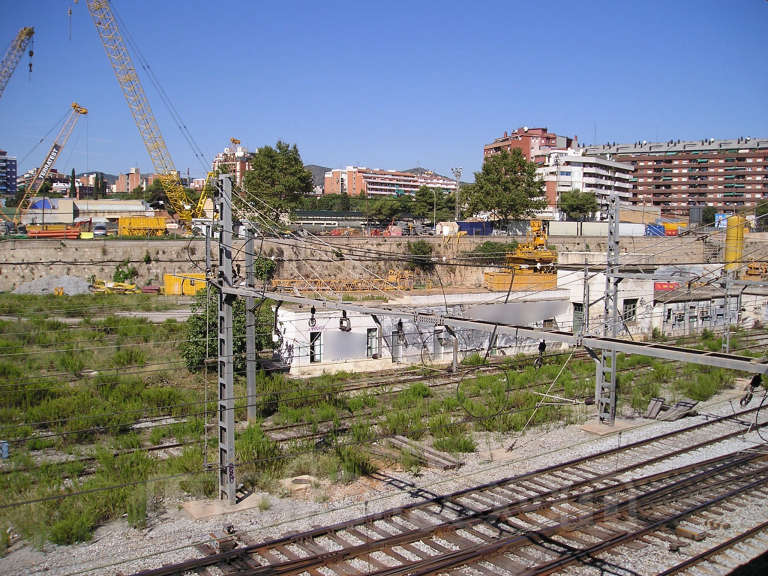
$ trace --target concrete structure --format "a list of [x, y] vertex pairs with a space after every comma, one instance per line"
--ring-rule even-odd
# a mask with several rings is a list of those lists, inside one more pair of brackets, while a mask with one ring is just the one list
[[591, 146], [580, 149], [584, 154], [597, 155], [632, 164], [635, 170], [632, 193], [636, 203], [647, 203], [661, 208], [663, 215], [687, 217], [691, 206], [712, 206], [723, 212], [752, 208], [768, 196], [768, 139], [740, 138], [730, 140], [672, 141], [664, 143], [637, 142], [633, 144]]
[[621, 203], [628, 204], [633, 201], [632, 186], [634, 167], [631, 163], [619, 162], [602, 157], [584, 155], [582, 150], [568, 149], [564, 150], [559, 149], [547, 152], [545, 163], [536, 170], [545, 183], [545, 192], [549, 209], [561, 219], [565, 218], [558, 209], [560, 194], [574, 189], [594, 193], [602, 213], [595, 215], [598, 219], [605, 210], [610, 194], [615, 191]]
[[17, 189], [17, 159], [12, 156], [8, 156], [6, 151], [0, 149], [0, 196], [15, 196]]
[[[291, 367], [292, 374], [310, 376], [326, 372], [379, 370], [391, 367], [393, 363], [410, 364], [452, 363], [454, 356], [454, 339], [443, 326], [417, 325], [411, 320], [401, 320], [383, 314], [376, 320], [369, 315], [347, 311], [346, 321], [338, 311], [318, 311], [314, 314], [309, 310], [285, 304], [278, 310], [276, 339], [278, 359]], [[448, 294], [440, 305], [435, 305], [436, 295], [412, 295], [389, 303], [398, 308], [409, 307], [454, 315], [468, 319], [510, 322], [533, 327], [560, 329], [570, 324], [568, 290], [555, 290], [544, 292], [514, 293], [512, 302], [503, 304], [505, 293], [480, 293]], [[484, 355], [488, 347], [490, 334], [482, 331], [465, 330], [457, 332], [456, 357], [458, 361], [473, 353]], [[510, 355], [536, 351], [539, 342], [530, 338], [499, 335], [495, 340], [493, 354]]]
[[119, 174], [114, 191], [116, 193], [127, 193], [132, 191], [136, 188], [142, 186], [141, 174], [139, 168], [130, 168], [129, 173]]
[[324, 194], [341, 194], [345, 193], [351, 196], [367, 195], [372, 196], [394, 196], [404, 194], [414, 194], [420, 187], [425, 186], [450, 192], [456, 189], [456, 182], [452, 180], [428, 171], [421, 173], [402, 172], [391, 170], [370, 169], [363, 167], [348, 166], [343, 169], [334, 169], [325, 173]]
[[144, 200], [102, 200], [67, 198], [46, 198], [33, 198], [28, 209], [22, 217], [22, 222], [26, 224], [73, 224], [79, 221], [95, 220], [100, 221], [117, 221], [120, 217], [131, 216], [154, 216], [154, 211]]
[[509, 133], [505, 131], [503, 136], [484, 146], [483, 153], [484, 159], [505, 150], [510, 152], [514, 149], [520, 149], [527, 160], [540, 164], [544, 164], [548, 153], [554, 149], [566, 149], [578, 146], [577, 137], [567, 137], [548, 132], [547, 128], [529, 128], [525, 126]]

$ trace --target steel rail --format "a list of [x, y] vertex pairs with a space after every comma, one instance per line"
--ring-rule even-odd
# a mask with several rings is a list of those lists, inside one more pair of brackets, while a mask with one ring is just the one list
[[[599, 461], [612, 456], [619, 452], [629, 451], [659, 442], [663, 448], [667, 449], [667, 440], [675, 436], [693, 433], [697, 435], [702, 428], [729, 421], [734, 416], [724, 416], [679, 430], [671, 431], [656, 437], [645, 439], [620, 447], [611, 448], [600, 453], [578, 458], [565, 462], [515, 476], [467, 488], [445, 495], [428, 497], [421, 501], [328, 526], [243, 547], [198, 559], [189, 560], [175, 565], [139, 572], [136, 576], [163, 576], [182, 573], [187, 570], [209, 566], [245, 557], [250, 554], [291, 544], [304, 542], [351, 528], [370, 525], [379, 520], [384, 520], [435, 505], [442, 508], [458, 506], [457, 512], [466, 511], [466, 507], [457, 502], [458, 498], [509, 485], [517, 485], [526, 480], [574, 467], [587, 474], [592, 474], [591, 478], [584, 479], [579, 482], [571, 482], [566, 486], [536, 496], [542, 498], [550, 495], [554, 496], [579, 487], [584, 487], [598, 477], [601, 482], [607, 478], [583, 467], [593, 461]], [[743, 429], [739, 426], [736, 431], [731, 431], [714, 438], [668, 452], [612, 471], [609, 476], [621, 474], [706, 446], [743, 433]], [[740, 416], [759, 410], [754, 408], [736, 414]], [[760, 426], [768, 425], [767, 421]]]

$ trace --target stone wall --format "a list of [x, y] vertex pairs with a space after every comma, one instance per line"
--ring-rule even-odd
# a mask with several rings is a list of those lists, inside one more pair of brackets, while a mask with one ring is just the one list
[[[92, 276], [110, 281], [117, 265], [126, 261], [138, 271], [137, 285], [162, 284], [164, 273], [179, 274], [205, 271], [205, 242], [199, 239], [189, 240], [29, 240], [5, 240], [0, 243], [0, 291], [9, 291], [21, 283], [46, 276], [67, 274], [87, 279]], [[297, 278], [342, 277], [372, 278], [375, 274], [385, 278], [390, 268], [404, 268], [403, 256], [407, 254], [407, 238], [324, 238], [300, 242], [284, 239], [273, 239], [255, 243], [264, 255], [276, 257], [279, 276]], [[702, 260], [703, 243], [693, 238], [656, 238], [630, 237], [621, 240], [621, 253], [658, 254], [654, 262], [693, 262]], [[472, 266], [439, 267], [432, 278], [433, 284], [441, 283], [446, 287], [480, 287], [483, 281], [483, 268]], [[461, 239], [425, 238], [434, 248], [434, 255], [438, 260], [460, 256], [488, 239], [466, 237]], [[605, 251], [605, 238], [559, 237], [550, 239], [550, 244], [560, 252]], [[235, 259], [244, 273], [242, 241], [235, 241]], [[215, 265], [217, 259], [217, 244], [213, 242], [211, 258]], [[343, 260], [339, 259], [338, 248], [344, 248]]]

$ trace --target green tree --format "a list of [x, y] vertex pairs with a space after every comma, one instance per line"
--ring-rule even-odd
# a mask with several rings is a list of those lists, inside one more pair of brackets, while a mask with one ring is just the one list
[[715, 216], [718, 211], [716, 207], [710, 206], [705, 206], [702, 210], [702, 225], [715, 225]]
[[[181, 346], [181, 354], [189, 371], [198, 371], [203, 367], [206, 357], [206, 336], [208, 340], [207, 352], [209, 357], [215, 357], [217, 353], [217, 317], [218, 295], [215, 290], [198, 292], [192, 307], [192, 315], [187, 319], [185, 331], [186, 337]], [[246, 339], [245, 335], [246, 319], [245, 298], [235, 300], [233, 315], [233, 325], [234, 333], [233, 346], [236, 371], [244, 371], [245, 365]], [[271, 349], [273, 322], [272, 301], [265, 300], [260, 304], [256, 302], [256, 340], [257, 350]], [[206, 309], [206, 293], [209, 297]]]
[[546, 206], [546, 201], [543, 197], [543, 182], [537, 177], [535, 164], [526, 160], [521, 151], [516, 149], [510, 153], [506, 151], [491, 156], [486, 159], [480, 172], [475, 172], [475, 184], [462, 187], [461, 194], [466, 200], [466, 205], [472, 213], [489, 211], [505, 224], [510, 220], [530, 217]]
[[768, 202], [763, 200], [756, 205], [755, 212], [755, 229], [759, 231], [764, 231], [768, 230]]
[[300, 202], [301, 196], [312, 193], [312, 177], [311, 172], [305, 169], [296, 145], [290, 145], [279, 140], [275, 147], [265, 146], [258, 149], [251, 159], [251, 169], [245, 174], [244, 185], [247, 195], [256, 197], [271, 207], [276, 214], [296, 209]]
[[569, 220], [582, 221], [586, 219], [598, 210], [598, 204], [594, 194], [590, 192], [582, 192], [576, 188], [562, 193], [560, 197], [559, 207], [566, 215]]
[[75, 179], [76, 181], [75, 171], [73, 167], [71, 171], [70, 181], [70, 185], [69, 194], [71, 198], [75, 198], [77, 193], [76, 190]]

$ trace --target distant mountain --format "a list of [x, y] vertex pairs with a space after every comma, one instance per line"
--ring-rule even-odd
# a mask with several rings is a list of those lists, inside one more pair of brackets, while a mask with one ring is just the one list
[[427, 172], [431, 172], [435, 175], [443, 178], [447, 178], [453, 180], [453, 177], [445, 176], [421, 167], [416, 167], [418, 168], [413, 168], [401, 171], [403, 172], [421, 175], [425, 174]]
[[324, 174], [332, 169], [327, 167], [311, 164], [303, 166], [312, 173], [313, 186], [324, 186]]

